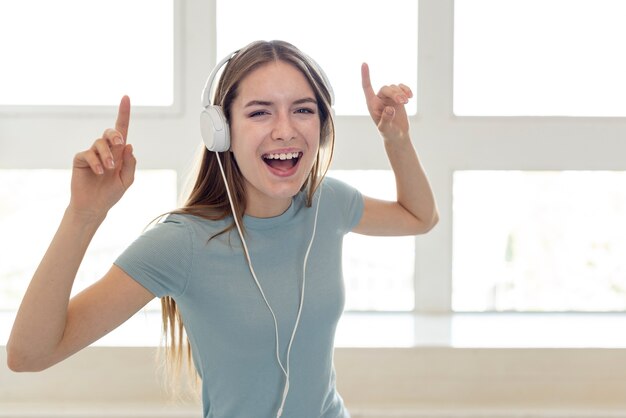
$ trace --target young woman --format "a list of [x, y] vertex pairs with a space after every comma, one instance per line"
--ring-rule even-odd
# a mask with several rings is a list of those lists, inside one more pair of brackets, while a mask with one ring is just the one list
[[398, 201], [388, 202], [366, 197], [347, 185], [325, 176], [334, 141], [332, 91], [323, 73], [311, 59], [287, 42], [254, 42], [233, 54], [223, 69], [212, 103], [221, 106], [229, 129], [230, 149], [218, 153], [205, 149], [195, 184], [185, 205], [144, 233], [123, 253], [100, 280], [70, 300], [71, 286], [89, 243], [107, 213], [132, 184], [136, 162], [127, 137], [130, 115], [130, 99], [123, 97], [114, 129], [109, 129], [87, 150], [74, 157], [70, 201], [56, 234], [26, 292], [7, 346], [9, 367], [15, 371], [45, 369], [84, 348], [121, 324], [155, 297], [161, 297], [166, 331], [170, 333], [170, 349], [179, 356], [186, 337], [194, 365], [202, 382], [203, 417], [349, 417], [335, 386], [332, 358], [335, 328], [344, 303], [341, 267], [342, 236], [351, 231], [371, 235], [411, 235], [425, 233], [437, 223], [438, 216], [431, 188], [409, 136], [409, 123], [404, 107], [413, 93], [403, 84], [384, 86], [376, 94], [372, 88], [367, 65], [362, 66], [362, 83], [369, 111], [381, 135], [396, 179]]

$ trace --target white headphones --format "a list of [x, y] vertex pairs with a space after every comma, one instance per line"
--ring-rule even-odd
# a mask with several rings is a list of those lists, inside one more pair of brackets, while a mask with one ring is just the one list
[[[214, 85], [217, 75], [223, 66], [227, 64], [239, 51], [235, 51], [218, 62], [210, 74], [206, 82], [202, 93], [201, 100], [202, 110], [200, 116], [200, 128], [203, 141], [207, 149], [214, 152], [224, 152], [229, 150], [230, 146], [230, 134], [229, 125], [221, 106], [213, 105], [211, 99]], [[314, 64], [316, 69], [321, 76], [323, 80], [324, 85], [330, 93], [331, 101], [331, 107], [334, 103], [334, 93], [331, 85], [326, 75], [319, 65], [311, 58], [307, 57], [310, 62]]]
[[203, 110], [200, 115], [200, 126], [202, 138], [205, 145], [209, 151], [220, 152], [227, 151], [230, 147], [230, 135], [228, 122], [221, 106], [213, 105], [211, 101], [211, 96], [215, 79], [219, 71], [237, 52], [233, 52], [218, 63], [209, 75], [202, 93], [201, 100]]

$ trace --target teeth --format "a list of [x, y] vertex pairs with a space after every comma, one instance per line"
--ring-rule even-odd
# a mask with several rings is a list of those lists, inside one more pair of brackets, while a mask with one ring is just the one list
[[286, 160], [290, 159], [297, 158], [300, 156], [300, 152], [295, 152], [291, 153], [275, 153], [263, 155], [265, 159], [275, 159]]

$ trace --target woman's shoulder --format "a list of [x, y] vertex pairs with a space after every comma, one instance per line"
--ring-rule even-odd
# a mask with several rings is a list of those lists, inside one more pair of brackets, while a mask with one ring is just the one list
[[154, 223], [149, 229], [152, 230], [163, 231], [162, 233], [182, 233], [193, 236], [200, 232], [204, 236], [208, 233], [210, 234], [224, 229], [228, 223], [225, 219], [217, 220], [213, 220], [196, 215], [176, 211], [163, 216]]
[[356, 188], [341, 180], [331, 177], [326, 177], [322, 183], [321, 200], [321, 204], [332, 217], [334, 222], [339, 222], [344, 226], [339, 229], [349, 232], [358, 222], [362, 216], [364, 205], [363, 196]]
[[350, 196], [359, 195], [360, 193], [356, 188], [349, 184], [343, 181], [333, 177], [326, 176], [322, 183], [323, 193], [329, 192], [334, 194], [345, 195]]
[[211, 219], [207, 217], [192, 213], [188, 213], [181, 210], [176, 210], [164, 215], [159, 218], [158, 222], [166, 224], [168, 223], [180, 225], [195, 226], [218, 226], [226, 222], [225, 218], [221, 219]]

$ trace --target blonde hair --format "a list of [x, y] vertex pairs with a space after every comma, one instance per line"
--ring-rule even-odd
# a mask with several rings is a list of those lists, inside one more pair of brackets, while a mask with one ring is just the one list
[[[320, 144], [317, 156], [311, 171], [301, 189], [306, 191], [306, 206], [311, 206], [314, 193], [321, 183], [330, 165], [334, 148], [335, 132], [332, 108], [332, 91], [322, 71], [313, 60], [288, 42], [276, 41], [256, 41], [237, 51], [227, 63], [219, 80], [212, 103], [222, 106], [226, 119], [230, 121], [230, 111], [232, 103], [237, 96], [240, 83], [250, 72], [267, 63], [278, 61], [289, 63], [301, 71], [313, 89], [318, 105], [320, 121]], [[221, 220], [231, 215], [241, 221], [247, 205], [244, 184], [244, 179], [231, 152], [214, 153], [203, 148], [194, 184], [183, 206], [172, 213], [193, 215], [211, 220]], [[174, 299], [168, 296], [161, 298], [164, 339], [166, 346], [166, 362], [170, 371], [178, 372], [184, 360], [191, 370], [191, 347], [185, 331], [183, 319]], [[216, 159], [221, 158], [236, 213], [232, 213], [227, 194]], [[235, 225], [234, 221], [229, 227], [214, 236], [218, 235], [233, 229]]]

